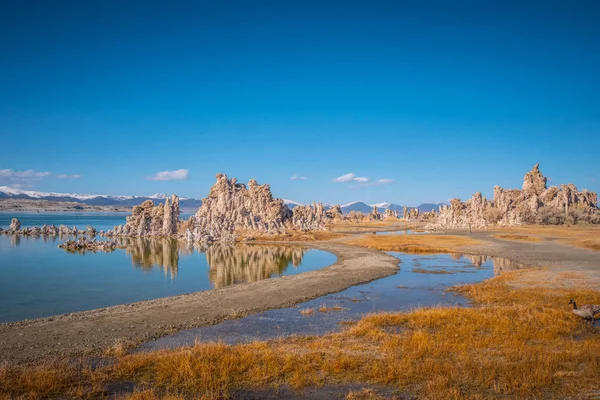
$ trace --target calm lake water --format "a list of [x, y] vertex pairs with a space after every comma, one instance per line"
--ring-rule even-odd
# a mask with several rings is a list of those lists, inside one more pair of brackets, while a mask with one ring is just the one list
[[[338, 293], [322, 297], [303, 303], [295, 307], [267, 311], [207, 327], [181, 331], [175, 334], [142, 344], [137, 351], [143, 351], [192, 345], [196, 342], [219, 341], [232, 344], [296, 335], [320, 335], [341, 329], [343, 321], [355, 321], [370, 313], [404, 311], [420, 307], [437, 306], [468, 306], [468, 300], [447, 290], [451, 286], [459, 284], [480, 282], [502, 272], [517, 269], [522, 266], [506, 259], [471, 255], [417, 255], [389, 252], [400, 260], [398, 273], [394, 275], [361, 285], [354, 286]], [[300, 311], [312, 309], [312, 314], [304, 315]]]
[[[111, 253], [99, 253], [72, 254], [56, 247], [67, 238], [49, 237], [23, 237], [0, 234], [0, 322], [5, 322], [42, 317], [182, 294], [222, 287], [234, 284], [300, 273], [325, 267], [334, 263], [337, 259], [333, 254], [298, 246], [256, 245], [241, 244], [234, 246], [216, 244], [206, 248], [168, 239], [158, 240], [124, 239], [120, 242], [126, 246], [126, 250], [117, 250]], [[14, 215], [21, 220], [23, 226], [39, 226], [45, 224], [76, 226], [83, 229], [89, 224], [98, 229], [107, 229], [124, 222], [125, 215], [83, 215], [63, 214], [45, 218], [48, 214], [8, 214], [0, 215], [0, 227], [6, 228]]]

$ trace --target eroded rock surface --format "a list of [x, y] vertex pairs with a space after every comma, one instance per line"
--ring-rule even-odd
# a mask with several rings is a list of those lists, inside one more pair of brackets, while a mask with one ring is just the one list
[[161, 236], [168, 237], [178, 235], [179, 218], [180, 214], [179, 205], [179, 198], [174, 194], [169, 201], [168, 197], [164, 204], [159, 204], [155, 206], [152, 200], [147, 200], [140, 205], [133, 207], [132, 215], [127, 217], [125, 225], [119, 225], [104, 233], [105, 236], [132, 236], [136, 237], [153, 236]]
[[224, 237], [239, 234], [277, 234], [286, 232], [286, 222], [292, 218], [292, 211], [285, 205], [283, 200], [273, 198], [269, 185], [258, 185], [255, 180], [250, 180], [248, 186], [238, 183], [235, 178], [229, 180], [225, 174], [217, 174], [215, 183], [211, 189], [208, 196], [202, 200], [202, 205], [197, 212], [190, 220], [187, 228], [189, 232], [185, 233], [189, 240], [202, 241], [219, 240]]
[[600, 223], [600, 215], [597, 204], [598, 200], [597, 194], [584, 189], [580, 191], [572, 184], [547, 187], [547, 178], [543, 176], [539, 168], [537, 163], [531, 171], [525, 174], [522, 189], [505, 189], [498, 186], [494, 187], [494, 196], [492, 200], [488, 200], [479, 192], [474, 194], [471, 199], [464, 202], [454, 198], [449, 206], [443, 206], [438, 217], [432, 226], [451, 229], [460, 228], [482, 228], [495, 224], [511, 226], [525, 224], [555, 224], [584, 222]]
[[115, 242], [109, 241], [97, 241], [94, 239], [89, 240], [84, 237], [74, 240], [69, 240], [64, 243], [59, 245], [58, 247], [70, 252], [81, 252], [94, 251], [111, 252], [118, 248], [125, 248]]
[[14, 232], [19, 231], [21, 226], [20, 221], [16, 218], [12, 218], [11, 223], [8, 229], [9, 231], [13, 231]]

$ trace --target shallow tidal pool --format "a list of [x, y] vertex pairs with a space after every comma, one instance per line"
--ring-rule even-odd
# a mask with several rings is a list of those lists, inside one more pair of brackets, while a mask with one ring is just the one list
[[355, 321], [369, 313], [403, 311], [420, 307], [439, 306], [468, 306], [468, 299], [447, 291], [449, 287], [459, 284], [480, 282], [502, 272], [521, 268], [519, 264], [506, 259], [472, 255], [441, 254], [429, 255], [416, 255], [394, 252], [388, 252], [400, 260], [398, 273], [361, 285], [354, 286], [338, 293], [311, 300], [295, 307], [265, 311], [235, 320], [231, 320], [212, 326], [181, 331], [175, 334], [142, 344], [138, 351], [172, 348], [192, 345], [197, 342], [222, 341], [229, 344], [271, 339], [293, 335], [321, 335], [341, 329], [345, 321]]

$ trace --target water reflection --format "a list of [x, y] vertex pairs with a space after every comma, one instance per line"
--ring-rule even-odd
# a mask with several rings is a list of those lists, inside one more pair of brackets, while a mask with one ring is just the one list
[[515, 270], [523, 268], [522, 264], [517, 263], [505, 258], [488, 256], [482, 255], [458, 254], [452, 254], [451, 256], [455, 261], [459, 261], [463, 258], [467, 259], [472, 265], [476, 267], [480, 267], [484, 264], [490, 261], [492, 262], [494, 274], [497, 275], [501, 273]]
[[247, 282], [253, 282], [285, 274], [291, 265], [296, 270], [301, 264], [304, 256], [308, 249], [300, 246], [239, 244], [235, 245], [223, 244], [218, 243], [208, 246], [169, 239], [118, 238], [117, 242], [125, 247], [125, 251], [130, 257], [134, 266], [148, 270], [159, 268], [163, 270], [165, 276], [173, 280], [177, 277], [180, 258], [195, 253], [204, 253], [209, 269], [208, 275], [213, 287], [219, 288], [238, 283]]
[[214, 287], [218, 288], [241, 282], [252, 282], [282, 275], [291, 264], [295, 268], [300, 266], [303, 257], [307, 249], [299, 246], [279, 246], [247, 245], [243, 244], [235, 246], [217, 244], [208, 247], [205, 251], [210, 270], [209, 277]]

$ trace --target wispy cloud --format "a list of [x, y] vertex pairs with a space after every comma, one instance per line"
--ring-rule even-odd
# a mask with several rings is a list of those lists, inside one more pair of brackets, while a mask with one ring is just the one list
[[356, 175], [353, 173], [350, 173], [343, 175], [333, 179], [332, 182], [336, 182], [339, 183], [344, 182], [348, 182], [352, 181], [355, 177]]
[[70, 174], [72, 175], [65, 174], [59, 174], [55, 176], [57, 177], [55, 178], [62, 179], [77, 179], [81, 178], [81, 175], [77, 174]]
[[373, 182], [363, 181], [359, 181], [356, 179], [353, 180], [360, 182], [357, 184], [348, 186], [349, 189], [359, 189], [373, 187], [383, 185], [387, 185], [395, 183], [395, 180], [387, 178], [383, 178]]
[[292, 180], [306, 180], [309, 179], [305, 176], [300, 176], [296, 174], [295, 174], [289, 178]]
[[0, 169], [0, 183], [8, 184], [14, 187], [31, 187], [36, 183], [45, 178], [70, 179], [74, 179], [81, 178], [81, 175], [77, 174], [56, 174], [46, 171], [36, 171], [31, 169], [22, 171], [17, 171], [10, 169]]
[[369, 181], [369, 177], [360, 177], [353, 173], [349, 173], [344, 175], [343, 175], [333, 179], [332, 182], [341, 183], [354, 181], [364, 183]]
[[188, 180], [189, 169], [177, 169], [179, 170], [167, 171], [157, 172], [155, 175], [148, 178], [150, 180], [158, 181], [179, 180]]

